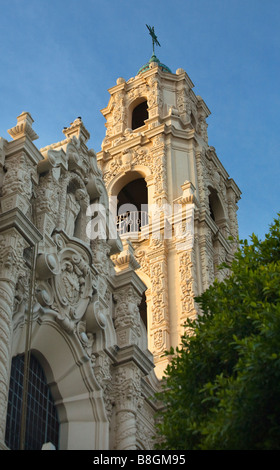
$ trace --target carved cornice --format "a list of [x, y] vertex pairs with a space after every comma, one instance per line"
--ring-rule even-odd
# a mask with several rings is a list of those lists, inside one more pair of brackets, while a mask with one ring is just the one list
[[134, 250], [130, 241], [128, 240], [123, 240], [122, 243], [123, 247], [123, 251], [117, 256], [114, 257], [113, 261], [116, 268], [117, 272], [123, 272], [127, 270], [132, 270], [132, 271], [139, 268], [140, 266], [138, 262], [136, 260], [134, 256]]
[[6, 158], [7, 158], [20, 152], [24, 151], [34, 165], [38, 164], [39, 161], [42, 160], [42, 155], [38, 149], [28, 137], [24, 136], [17, 139], [7, 143], [6, 150]]
[[148, 375], [154, 367], [154, 364], [152, 359], [152, 355], [149, 353], [143, 352], [137, 345], [133, 344], [119, 349], [117, 353], [115, 366], [126, 364], [132, 362], [146, 375]]
[[108, 280], [112, 286], [116, 293], [120, 290], [125, 288], [126, 289], [130, 286], [132, 286], [135, 290], [137, 294], [141, 297], [143, 292], [146, 290], [146, 286], [135, 272], [131, 270], [126, 270], [126, 271], [118, 273], [115, 276]]
[[224, 179], [226, 180], [229, 178], [229, 174], [228, 174], [220, 160], [217, 155], [214, 147], [210, 146], [207, 150], [206, 152], [206, 156], [208, 160], [212, 161], [215, 166], [215, 167], [219, 169]]
[[230, 189], [235, 193], [236, 197], [236, 201], [237, 203], [240, 198], [242, 193], [241, 191], [235, 182], [232, 178], [228, 178], [230, 179], [227, 179], [226, 184], [227, 189], [230, 190]]
[[30, 246], [34, 246], [37, 243], [43, 238], [41, 233], [39, 231], [27, 217], [22, 213], [20, 209], [16, 208], [0, 214], [0, 232], [5, 232], [14, 227], [27, 242]]
[[189, 140], [194, 138], [197, 139], [196, 134], [196, 132], [194, 128], [185, 129], [181, 129], [175, 128], [172, 124], [168, 125], [166, 122], [165, 127], [165, 133], [166, 135], [170, 134], [174, 137], [180, 138], [185, 140]]

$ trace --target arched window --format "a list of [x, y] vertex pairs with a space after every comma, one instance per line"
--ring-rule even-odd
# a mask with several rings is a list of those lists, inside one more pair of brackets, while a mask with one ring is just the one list
[[145, 125], [145, 120], [148, 119], [148, 108], [147, 101], [143, 101], [135, 107], [132, 113], [132, 127], [131, 125], [132, 130], [134, 130], [140, 127]]
[[[55, 405], [42, 368], [40, 364], [32, 354], [30, 360], [29, 376], [27, 400], [25, 440], [25, 450], [40, 450], [45, 442], [51, 442], [58, 450], [59, 438], [59, 423]], [[21, 418], [22, 413], [24, 366], [24, 355], [18, 355], [12, 359], [12, 362], [9, 395], [5, 442], [8, 448], [12, 450], [20, 450], [20, 444]]]

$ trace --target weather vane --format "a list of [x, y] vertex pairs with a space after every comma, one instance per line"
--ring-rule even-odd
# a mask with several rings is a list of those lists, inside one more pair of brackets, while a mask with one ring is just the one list
[[155, 36], [154, 27], [152, 27], [146, 24], [147, 29], [148, 28], [150, 36], [151, 34], [153, 45], [153, 55], [154, 53], [154, 48], [155, 44], [161, 47], [159, 42], [158, 42], [156, 34]]

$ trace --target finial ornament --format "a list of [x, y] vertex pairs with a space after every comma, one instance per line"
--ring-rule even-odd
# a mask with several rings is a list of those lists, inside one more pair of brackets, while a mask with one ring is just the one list
[[148, 28], [150, 36], [151, 34], [153, 45], [153, 55], [154, 53], [154, 48], [155, 44], [161, 47], [160, 43], [158, 42], [157, 37], [155, 34], [154, 29], [154, 27], [152, 27], [146, 24], [147, 29]]

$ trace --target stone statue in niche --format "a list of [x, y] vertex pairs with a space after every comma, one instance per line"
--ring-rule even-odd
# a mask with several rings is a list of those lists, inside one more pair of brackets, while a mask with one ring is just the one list
[[69, 192], [67, 195], [66, 207], [65, 222], [65, 231], [69, 237], [74, 236], [75, 232], [75, 225], [78, 218], [80, 212], [83, 207], [83, 200], [85, 199], [86, 195], [85, 191], [80, 188], [75, 190], [75, 192]]

